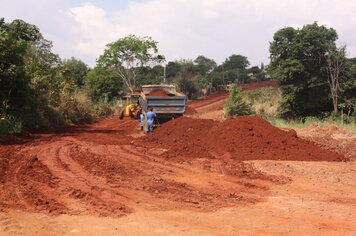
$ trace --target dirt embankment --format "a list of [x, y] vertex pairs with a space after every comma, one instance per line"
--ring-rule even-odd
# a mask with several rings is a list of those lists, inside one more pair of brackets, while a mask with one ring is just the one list
[[296, 129], [298, 136], [304, 139], [308, 140], [325, 149], [331, 150], [343, 155], [351, 159], [356, 160], [356, 132], [347, 131], [335, 126], [328, 126], [324, 127], [316, 125], [312, 125], [301, 129]]
[[182, 157], [201, 158], [218, 158], [223, 157], [238, 160], [288, 160], [311, 161], [346, 161], [349, 159], [337, 153], [323, 149], [307, 141], [297, 138], [294, 130], [286, 132], [273, 126], [268, 122], [262, 118], [251, 116], [247, 116], [234, 119], [230, 118], [222, 122], [211, 120], [206, 120], [186, 118], [177, 119], [162, 125], [162, 127], [143, 139], [145, 142], [157, 144], [169, 150], [164, 154], [168, 157], [172, 157], [181, 159]]

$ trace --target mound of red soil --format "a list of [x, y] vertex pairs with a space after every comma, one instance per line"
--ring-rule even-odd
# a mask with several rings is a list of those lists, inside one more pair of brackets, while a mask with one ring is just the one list
[[157, 90], [153, 91], [146, 96], [153, 97], [161, 97], [174, 96], [172, 95], [167, 93], [166, 91], [162, 90]]
[[311, 161], [347, 161], [348, 159], [339, 154], [321, 148], [307, 141], [297, 138], [294, 132], [286, 132], [273, 126], [268, 122], [262, 118], [251, 116], [234, 118], [228, 119], [223, 122], [211, 120], [206, 120], [186, 118], [180, 118], [164, 124], [145, 139], [150, 142], [157, 143], [170, 150], [165, 154], [169, 157], [175, 157], [180, 156], [197, 158], [204, 157], [208, 157], [213, 158], [222, 156], [238, 160], [288, 160]]
[[187, 106], [186, 109], [185, 115], [192, 115], [197, 113], [197, 110], [191, 107]]

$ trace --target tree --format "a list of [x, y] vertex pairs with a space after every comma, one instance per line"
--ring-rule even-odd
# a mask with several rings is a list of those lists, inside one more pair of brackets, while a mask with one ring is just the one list
[[233, 54], [233, 55], [226, 59], [224, 63], [223, 64], [225, 70], [245, 70], [250, 64], [247, 58], [247, 57], [240, 55]]
[[206, 57], [202, 56], [198, 56], [194, 61], [195, 67], [196, 68], [195, 71], [202, 75], [205, 75], [212, 71], [217, 65], [215, 61]]
[[282, 91], [282, 101], [280, 105], [280, 114], [285, 117], [301, 117], [311, 115], [316, 115], [323, 111], [328, 111], [331, 107], [331, 98], [326, 79], [326, 73], [324, 69], [326, 65], [326, 55], [330, 45], [334, 45], [338, 36], [335, 30], [324, 26], [320, 26], [316, 23], [304, 26], [300, 29], [295, 29], [291, 27], [287, 27], [279, 30], [274, 34], [273, 40], [270, 44], [270, 55], [271, 61], [268, 70], [272, 77], [277, 79]]
[[109, 101], [118, 96], [119, 91], [122, 90], [123, 84], [121, 80], [119, 80], [117, 74], [111, 70], [103, 67], [97, 66], [89, 72], [85, 79], [85, 86], [88, 90], [90, 95], [94, 101], [98, 101], [103, 99], [107, 99]]
[[258, 66], [254, 66], [248, 69], [247, 70], [246, 72], [249, 73], [253, 73], [251, 74], [255, 75], [262, 72], [262, 71]]
[[57, 106], [59, 102], [59, 98], [62, 91], [64, 87], [68, 87], [61, 79], [62, 68], [61, 65], [61, 60], [58, 55], [51, 52], [52, 46], [52, 42], [41, 38], [35, 42], [31, 43], [28, 48], [25, 59], [25, 68], [26, 72], [30, 79], [30, 85], [36, 92], [38, 96], [44, 96], [48, 103], [51, 105]]
[[133, 35], [131, 35], [120, 39], [112, 43], [108, 44], [103, 54], [99, 58], [98, 65], [104, 67], [111, 69], [124, 83], [129, 90], [133, 93], [134, 87], [138, 85], [136, 79], [137, 75], [135, 69], [139, 67], [146, 66], [151, 66], [164, 61], [164, 57], [162, 55], [158, 55], [157, 42], [153, 40], [149, 37], [140, 37]]
[[334, 111], [337, 112], [338, 110], [338, 102], [340, 86], [339, 81], [340, 83], [340, 75], [343, 71], [345, 69], [346, 57], [346, 46], [341, 46], [343, 47], [337, 48], [333, 47], [333, 45], [330, 45], [326, 55], [326, 66], [325, 68], [327, 76], [327, 81], [329, 85], [332, 98]]
[[31, 112], [36, 107], [30, 102], [36, 98], [33, 90], [30, 85], [30, 78], [26, 72], [25, 61], [29, 46], [43, 37], [36, 26], [29, 24], [21, 20], [15, 20], [10, 23], [6, 23], [4, 19], [0, 17], [0, 115], [10, 116], [14, 116], [20, 119], [27, 114]]
[[63, 60], [63, 77], [64, 77], [66, 81], [70, 81], [71, 82], [77, 87], [82, 87], [84, 84], [84, 79], [88, 72], [89, 72], [89, 68], [84, 62], [73, 57], [69, 58], [71, 59], [67, 59]]
[[181, 66], [179, 62], [175, 61], [176, 62], [171, 61], [169, 62], [168, 63], [166, 67], [166, 78], [173, 78], [177, 76]]
[[155, 65], [157, 66], [151, 67], [147, 66], [138, 68], [135, 70], [137, 71], [136, 73], [137, 77], [138, 85], [151, 84], [159, 84], [163, 82], [164, 72], [164, 67], [160, 65]]
[[178, 81], [178, 86], [181, 91], [186, 94], [189, 98], [193, 96], [191, 95], [196, 92], [196, 88], [191, 80], [193, 78], [194, 74], [194, 65], [192, 61], [190, 60], [185, 60], [183, 59], [179, 61], [180, 67], [180, 69], [177, 75]]

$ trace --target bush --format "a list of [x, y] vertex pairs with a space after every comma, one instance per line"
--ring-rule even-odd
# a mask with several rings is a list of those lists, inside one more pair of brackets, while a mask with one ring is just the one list
[[118, 96], [118, 92], [124, 88], [122, 82], [114, 72], [105, 68], [101, 67], [96, 67], [90, 71], [85, 79], [85, 86], [89, 93], [91, 98], [95, 101], [99, 101], [106, 97], [110, 101]]
[[265, 87], [267, 88], [262, 88], [258, 90], [252, 91], [247, 91], [242, 93], [242, 95], [251, 106], [255, 114], [262, 117], [267, 118], [277, 117], [278, 115], [279, 102], [281, 98], [281, 92], [279, 88]]
[[238, 87], [234, 86], [229, 89], [229, 97], [226, 103], [225, 104], [225, 116], [234, 116], [232, 117], [250, 115], [254, 112], [252, 112], [252, 107], [245, 100], [241, 93], [242, 89]]
[[8, 116], [0, 115], [0, 133], [20, 133], [22, 130], [23, 122], [16, 118], [12, 116]]

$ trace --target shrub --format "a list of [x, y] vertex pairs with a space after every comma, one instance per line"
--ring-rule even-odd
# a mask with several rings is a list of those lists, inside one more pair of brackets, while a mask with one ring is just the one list
[[281, 92], [279, 88], [265, 87], [267, 88], [262, 88], [258, 90], [252, 91], [246, 91], [242, 93], [242, 95], [251, 106], [255, 114], [264, 118], [277, 117], [278, 115], [279, 102], [281, 98]]
[[232, 117], [250, 115], [254, 112], [252, 112], [252, 107], [245, 100], [241, 93], [242, 89], [238, 87], [234, 86], [229, 89], [229, 97], [226, 103], [225, 104], [225, 115], [228, 116], [234, 116]]
[[1, 115], [0, 113], [0, 133], [20, 133], [22, 130], [23, 122], [20, 120], [12, 116], [6, 115], [8, 116]]

